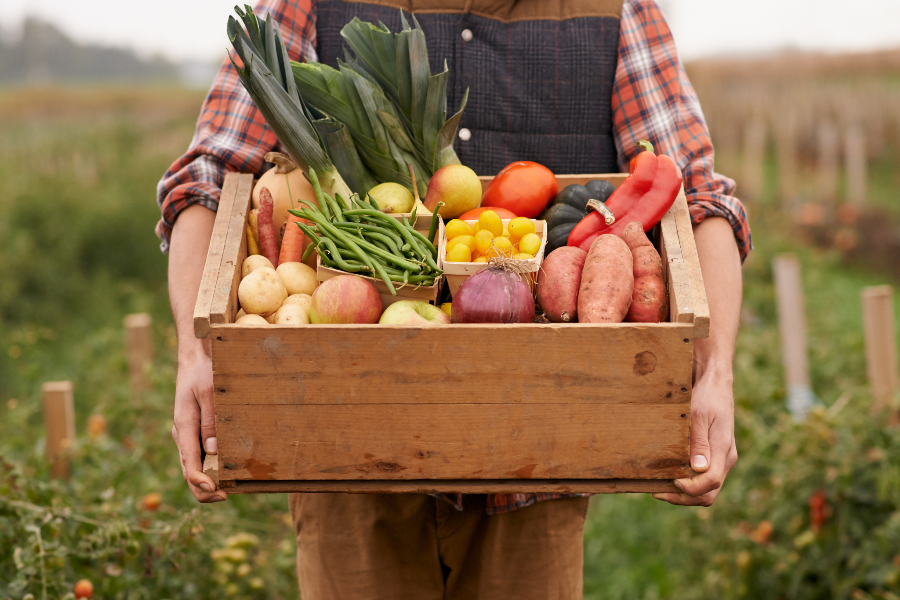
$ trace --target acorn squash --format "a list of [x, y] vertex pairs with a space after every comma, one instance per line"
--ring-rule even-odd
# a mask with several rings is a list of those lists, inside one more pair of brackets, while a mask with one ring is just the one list
[[557, 248], [566, 245], [569, 234], [574, 228], [589, 212], [588, 201], [592, 199], [605, 203], [615, 189], [611, 183], [601, 180], [592, 180], [583, 186], [576, 184], [567, 186], [559, 192], [540, 218], [547, 222], [547, 241], [545, 255]]

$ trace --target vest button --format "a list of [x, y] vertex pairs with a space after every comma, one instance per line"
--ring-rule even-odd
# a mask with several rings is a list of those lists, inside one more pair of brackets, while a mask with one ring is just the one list
[[466, 128], [461, 128], [458, 133], [459, 138], [464, 142], [466, 142], [470, 140], [472, 136], [471, 131]]
[[461, 32], [461, 36], [463, 40], [463, 41], [468, 42], [472, 41], [473, 37], [473, 32], [469, 29], [465, 29]]

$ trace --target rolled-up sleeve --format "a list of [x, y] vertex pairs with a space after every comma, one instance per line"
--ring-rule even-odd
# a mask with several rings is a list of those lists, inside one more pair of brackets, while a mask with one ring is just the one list
[[[277, 139], [243, 87], [230, 61], [226, 57], [203, 104], [194, 135], [187, 151], [170, 166], [158, 184], [157, 199], [162, 214], [155, 231], [160, 238], [162, 251], [167, 253], [172, 228], [179, 214], [188, 207], [197, 204], [216, 212], [224, 177], [227, 172], [250, 172], [258, 174], [263, 170], [265, 154], [276, 147]], [[315, 22], [310, 0], [262, 0], [253, 10], [261, 18], [270, 13], [279, 24], [282, 36], [291, 59], [299, 61], [314, 52]], [[227, 15], [223, 14], [216, 17], [222, 19], [223, 42], [227, 44], [224, 34]]]
[[736, 187], [733, 180], [714, 171], [714, 147], [698, 99], [679, 58], [671, 32], [655, 0], [625, 0], [620, 25], [619, 58], [612, 99], [615, 137], [621, 169], [626, 172], [629, 161], [640, 151], [635, 143], [643, 139], [649, 140], [659, 152], [669, 155], [682, 168], [686, 196], [692, 221], [696, 224], [711, 216], [724, 217], [731, 225], [743, 261], [753, 247], [745, 206], [733, 195]]

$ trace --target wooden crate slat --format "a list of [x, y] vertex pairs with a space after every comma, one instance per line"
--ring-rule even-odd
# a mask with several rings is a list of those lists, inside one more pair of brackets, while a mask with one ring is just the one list
[[[333, 404], [482, 402], [623, 404], [628, 402], [681, 403], [689, 401], [691, 388], [692, 326], [668, 324], [642, 325], [634, 324], [557, 324], [549, 325], [458, 325], [427, 328], [395, 326], [322, 326], [249, 328], [231, 325], [214, 327], [213, 356], [216, 407], [232, 404]], [[501, 356], [514, 350], [514, 357]]]
[[695, 338], [705, 338], [709, 337], [710, 315], [698, 254], [688, 207], [683, 189], [675, 201], [675, 220], [683, 256], [683, 262], [690, 287], [693, 313], [694, 333]]
[[505, 404], [255, 405], [217, 405], [220, 479], [392, 479], [613, 478], [671, 478], [687, 476], [690, 404], [592, 405], [582, 404]]
[[239, 181], [241, 176], [237, 173], [228, 173], [225, 177], [219, 201], [218, 208], [196, 303], [193, 317], [195, 337], [203, 339], [209, 337], [210, 325], [210, 311], [214, 294], [225, 249], [226, 240]]
[[275, 481], [235, 480], [221, 481], [222, 486], [229, 494], [242, 493], [283, 493], [294, 492], [317, 493], [325, 492], [340, 493], [452, 493], [478, 494], [499, 493], [636, 493], [681, 492], [669, 479], [610, 479], [606, 480], [578, 479], [555, 480], [551, 479], [519, 480], [499, 480], [417, 480], [395, 481], [347, 481], [335, 480], [313, 481], [297, 480]]
[[240, 174], [228, 227], [221, 266], [210, 308], [210, 324], [232, 323], [234, 315], [237, 311], [237, 291], [240, 281], [240, 269], [246, 254], [246, 225], [253, 185], [253, 176], [249, 174]]

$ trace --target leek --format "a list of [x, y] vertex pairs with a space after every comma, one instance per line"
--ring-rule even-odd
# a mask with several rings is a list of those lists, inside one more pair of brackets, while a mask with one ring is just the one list
[[260, 23], [249, 5], [245, 5], [245, 12], [235, 6], [236, 12], [245, 26], [246, 32], [234, 17], [230, 17], [228, 23], [228, 36], [236, 53], [244, 65], [240, 68], [229, 52], [229, 57], [244, 87], [285, 150], [297, 164], [307, 171], [315, 168], [325, 189], [349, 197], [352, 189], [365, 193], [378, 182], [363, 165], [350, 138], [343, 133], [344, 126], [332, 118], [314, 122], [300, 98], [291, 69], [291, 64], [278, 27], [271, 15]]

